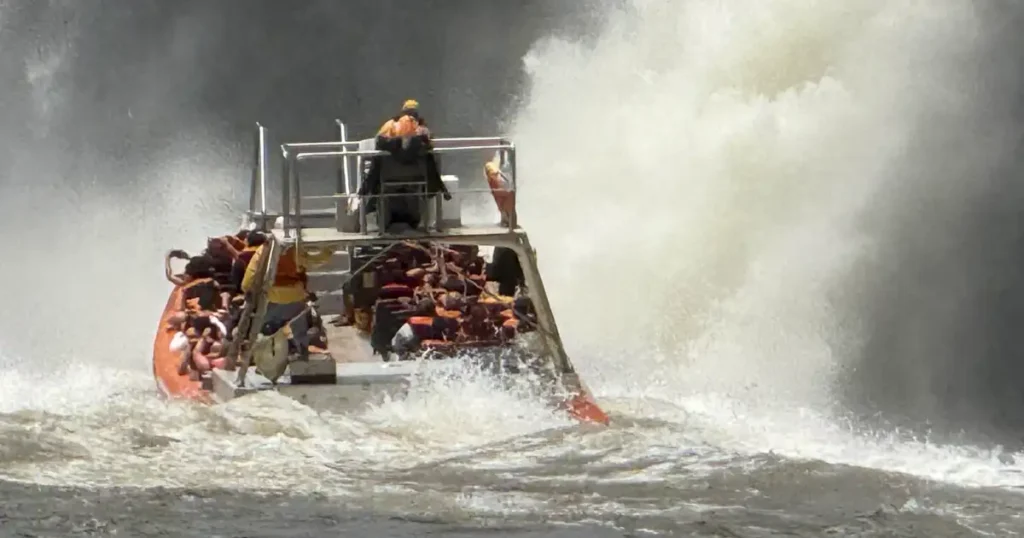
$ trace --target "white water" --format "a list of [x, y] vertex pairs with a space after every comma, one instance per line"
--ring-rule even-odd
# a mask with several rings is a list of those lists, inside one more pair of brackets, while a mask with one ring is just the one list
[[[119, 283], [116, 304], [80, 299], [71, 283], [41, 308], [43, 317], [61, 312], [90, 320], [113, 316], [125, 322], [123, 340], [96, 340], [100, 325], [48, 341], [4, 345], [5, 360], [20, 366], [0, 373], [0, 410], [25, 419], [38, 442], [82, 457], [25, 462], [1, 474], [34, 482], [318, 489], [360, 495], [409, 495], [416, 506], [477, 511], [530, 510], [538, 499], [511, 495], [418, 496], [366, 473], [448, 462], [463, 470], [531, 469], [556, 456], [602, 454], [602, 465], [621, 464], [625, 470], [584, 480], [664, 480], [679, 469], [640, 463], [654, 457], [664, 462], [687, 461], [686, 476], [699, 476], [713, 463], [731, 456], [767, 452], [899, 471], [962, 484], [1004, 486], [1020, 484], [1021, 465], [1000, 465], [995, 454], [966, 447], [937, 447], [884, 434], [868, 439], [848, 433], [832, 416], [832, 384], [860, 336], [842, 313], [845, 297], [858, 292], [851, 275], [871, 254], [873, 236], [859, 228], [862, 210], [893, 187], [891, 171], [908, 166], [939, 167], [949, 156], [934, 153], [932, 163], [902, 162], [904, 142], [939, 112], [969, 120], [973, 114], [953, 59], [973, 54], [983, 26], [967, 2], [864, 1], [856, 3], [796, 1], [633, 1], [629, 12], [613, 14], [602, 36], [589, 46], [552, 40], [539, 44], [527, 59], [533, 90], [509, 128], [521, 149], [521, 217], [535, 242], [565, 340], [580, 371], [621, 424], [607, 431], [557, 431], [571, 425], [524, 393], [495, 392], [492, 380], [466, 375], [462, 380], [428, 379], [411, 397], [352, 416], [319, 416], [272, 394], [213, 409], [155, 402], [147, 363], [151, 334], [166, 291], [157, 278], [162, 251], [221, 232], [231, 221], [170, 226], [169, 216], [192, 199], [149, 194], [152, 206], [134, 216], [139, 225], [126, 235], [117, 215], [99, 216], [97, 199], [60, 228], [35, 230], [39, 237], [85, 229], [110, 234], [118, 265], [136, 279]], [[199, 193], [229, 178], [216, 157], [168, 167], [163, 180], [185, 182], [169, 192]], [[57, 259], [76, 263], [84, 275], [97, 278], [116, 267], [67, 242]], [[37, 359], [50, 365], [61, 352], [71, 375], [60, 382], [40, 382], [26, 365]], [[112, 353], [139, 370], [96, 370], [93, 362]], [[585, 465], [536, 479], [570, 482], [589, 472]], [[3, 321], [29, 335], [33, 321], [11, 317]], [[15, 290], [9, 302], [32, 305], [31, 292]], [[31, 272], [2, 265], [4, 280]], [[634, 418], [660, 419], [660, 427], [631, 425]], [[35, 276], [59, 281], [62, 267]], [[288, 473], [278, 472], [281, 459], [293, 461]], [[193, 472], [216, 461], [214, 473]], [[325, 463], [344, 472], [324, 472]]]
[[[510, 128], [522, 151], [521, 219], [533, 235], [562, 330], [581, 371], [603, 397], [623, 397], [630, 414], [680, 420], [688, 413], [724, 446], [896, 470], [961, 483], [1020, 484], [1019, 467], [1010, 470], [984, 452], [854, 437], [830, 420], [836, 377], [856, 353], [860, 336], [849, 300], [859, 292], [860, 273], [886, 229], [865, 227], [866, 209], [907, 189], [901, 172], [911, 168], [924, 176], [953, 165], [967, 172], [942, 184], [918, 184], [923, 189], [966, 190], [987, 157], [971, 127], [985, 104], [972, 101], [979, 93], [962, 66], [984, 54], [984, 23], [971, 2], [759, 0], [727, 2], [638, 0], [611, 16], [600, 40], [584, 45], [554, 39], [538, 45], [525, 61], [532, 78], [532, 93]], [[956, 154], [937, 146], [908, 161], [906, 148], [916, 135], [952, 125], [962, 129]], [[648, 404], [653, 399], [672, 403], [658, 411]]]

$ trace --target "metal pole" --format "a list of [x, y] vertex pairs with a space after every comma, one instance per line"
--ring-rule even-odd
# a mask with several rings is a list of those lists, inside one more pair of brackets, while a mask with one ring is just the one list
[[[348, 155], [344, 155], [339, 163], [340, 165], [337, 192], [343, 192], [350, 195], [352, 191], [350, 180], [350, 163]], [[346, 125], [340, 119], [336, 120], [339, 131], [340, 141], [343, 145], [347, 143], [347, 132]], [[344, 191], [341, 190], [343, 186]]]
[[571, 373], [575, 371], [565, 351], [543, 283], [541, 279], [535, 251], [524, 233], [512, 248], [516, 254], [523, 270], [524, 281], [529, 288], [529, 295], [535, 309], [539, 326], [543, 329], [542, 335], [548, 350], [557, 366], [560, 373]]
[[257, 122], [257, 142], [258, 146], [257, 151], [257, 174], [260, 193], [259, 203], [260, 203], [259, 209], [265, 223], [267, 213], [266, 180], [268, 163], [267, 159], [266, 134], [268, 129]]
[[296, 165], [291, 165], [291, 176], [290, 181], [294, 189], [295, 215], [296, 258], [298, 264], [298, 254], [301, 250], [302, 224], [302, 215], [300, 183]]
[[518, 191], [517, 176], [516, 150], [514, 143], [510, 142], [508, 151], [511, 171], [511, 179], [512, 189], [514, 192]]
[[[511, 178], [511, 195], [514, 206], [518, 194], [517, 173], [516, 152], [514, 143], [509, 142], [510, 149], [508, 150]], [[518, 225], [517, 210], [512, 210], [509, 221], [509, 229], [514, 230]]]
[[290, 183], [292, 164], [287, 149], [282, 148], [282, 209], [281, 211], [283, 234], [285, 238], [290, 237], [289, 230], [290, 206]]
[[256, 196], [258, 185], [259, 167], [261, 140], [261, 125], [257, 123], [257, 129], [254, 138], [254, 146], [253, 163], [251, 171], [251, 178], [249, 204], [249, 209], [250, 215], [256, 211]]

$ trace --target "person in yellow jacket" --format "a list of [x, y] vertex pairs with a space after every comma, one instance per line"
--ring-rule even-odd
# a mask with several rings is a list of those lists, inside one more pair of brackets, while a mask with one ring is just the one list
[[[267, 294], [268, 304], [262, 330], [263, 334], [272, 334], [285, 325], [289, 325], [300, 355], [303, 359], [308, 356], [309, 338], [308, 334], [309, 326], [306, 314], [301, 316], [306, 308], [308, 293], [306, 286], [308, 269], [317, 267], [327, 262], [334, 253], [333, 249], [325, 249], [315, 252], [300, 251], [297, 261], [295, 247], [291, 246], [281, 253], [274, 281]], [[246, 268], [241, 287], [244, 293], [250, 293], [262, 258], [266, 251], [266, 245], [262, 245], [256, 250]]]

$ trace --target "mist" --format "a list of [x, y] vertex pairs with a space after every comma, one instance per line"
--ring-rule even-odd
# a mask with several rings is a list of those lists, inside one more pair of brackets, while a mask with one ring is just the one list
[[453, 1], [411, 4], [400, 2], [156, 1], [7, 1], [0, 10], [0, 104], [2, 149], [0, 167], [0, 208], [5, 214], [3, 229], [18, 262], [0, 264], [6, 305], [0, 314], [0, 346], [6, 366], [35, 371], [74, 363], [148, 371], [153, 333], [170, 285], [162, 278], [163, 255], [169, 248], [201, 249], [206, 237], [233, 231], [246, 201], [254, 122], [269, 126], [273, 142], [333, 138], [335, 117], [346, 121], [353, 136], [365, 136], [409, 98], [417, 98], [434, 132], [452, 135], [492, 134], [513, 105], [525, 78], [520, 59], [535, 38], [568, 20], [568, 28], [587, 26], [587, 16], [574, 17], [560, 6], [543, 2]]
[[[611, 394], [643, 394], [672, 401], [698, 394], [719, 394], [751, 416], [790, 416], [796, 409], [809, 409], [837, 421], [879, 426], [878, 416], [917, 432], [980, 434], [1003, 430], [1024, 418], [1018, 386], [1019, 343], [1013, 329], [1020, 321], [1019, 236], [1014, 200], [1019, 197], [1020, 55], [1015, 52], [1021, 9], [951, 0], [924, 5], [911, 2], [635, 2], [612, 12], [599, 39], [588, 44], [559, 38], [543, 40], [527, 56], [532, 92], [511, 130], [525, 148], [520, 169], [545, 180], [523, 183], [522, 223], [545, 232], [536, 241], [568, 343], [586, 377]], [[610, 136], [578, 137], [573, 131], [594, 121]]]
[[929, 87], [910, 88], [915, 106], [928, 108], [928, 119], [911, 133], [887, 197], [865, 215], [863, 225], [879, 237], [872, 258], [859, 268], [860, 296], [855, 301], [863, 328], [863, 346], [843, 378], [848, 403], [867, 416], [882, 412], [885, 421], [941, 433], [981, 434], [1015, 444], [1024, 436], [1024, 342], [1019, 328], [1024, 322], [1024, 182], [1024, 99], [1024, 60], [1019, 53], [1024, 12], [1019, 6], [985, 4], [976, 8], [984, 24], [972, 40], [973, 50], [961, 50], [948, 65], [953, 75], [927, 81]]

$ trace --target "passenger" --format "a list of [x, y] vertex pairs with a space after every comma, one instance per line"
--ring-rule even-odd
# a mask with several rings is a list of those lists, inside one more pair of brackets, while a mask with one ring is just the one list
[[247, 238], [251, 231], [244, 229], [233, 235], [224, 236], [224, 238], [227, 242], [236, 252], [240, 252], [246, 248], [247, 242]]
[[527, 296], [518, 296], [513, 302], [513, 309], [516, 313], [516, 317], [522, 319], [524, 318], [530, 321], [536, 322], [536, 311], [532, 300]]
[[373, 312], [372, 328], [370, 338], [370, 343], [374, 353], [380, 355], [386, 360], [390, 360], [390, 352], [393, 350], [391, 344], [395, 335], [402, 327], [405, 322], [402, 316], [398, 314], [391, 309], [383, 306], [378, 303]]
[[453, 247], [457, 255], [456, 265], [467, 275], [480, 275], [484, 273], [484, 262], [483, 258], [479, 256], [479, 247], [473, 245], [469, 246]]
[[203, 331], [191, 354], [191, 365], [193, 365], [195, 374], [201, 375], [215, 368], [223, 369], [227, 361], [220, 355], [223, 351], [222, 344], [216, 340], [212, 327], [207, 327]]
[[169, 352], [178, 354], [182, 357], [182, 361], [179, 366], [179, 375], [184, 375], [188, 373], [189, 362], [191, 359], [191, 350], [192, 346], [186, 333], [189, 328], [189, 318], [187, 314], [183, 312], [179, 312], [168, 318], [168, 325], [164, 328], [169, 331], [174, 331], [169, 347]]
[[266, 236], [260, 231], [253, 230], [246, 233], [245, 244], [244, 248], [240, 251], [232, 266], [232, 284], [235, 290], [241, 291], [241, 285], [245, 275], [246, 269], [257, 249], [266, 243]]
[[514, 340], [518, 333], [518, 329], [520, 324], [518, 320], [514, 319], [507, 319], [502, 324], [500, 333], [503, 341], [508, 342]]
[[181, 353], [181, 360], [178, 370], [179, 375], [189, 374], [192, 379], [197, 379], [205, 372], [213, 368], [223, 368], [227, 361], [222, 357], [224, 350], [223, 340], [225, 336], [224, 327], [216, 317], [210, 316], [202, 316], [191, 319], [191, 326], [183, 333], [176, 333], [171, 344], [171, 351]]
[[325, 354], [328, 352], [328, 343], [323, 320], [318, 311], [318, 297], [313, 293], [309, 293], [307, 297], [307, 306], [308, 308], [307, 319], [309, 339], [310, 343], [309, 348], [311, 352]]
[[463, 295], [468, 295], [469, 291], [468, 289], [469, 285], [466, 280], [454, 275], [450, 275], [441, 282], [441, 287], [450, 292], [457, 292]]
[[434, 334], [432, 326], [435, 306], [433, 301], [426, 299], [420, 301], [412, 312], [410, 317], [394, 332], [390, 341], [390, 350], [396, 352], [401, 356], [415, 349], [422, 341], [424, 336], [430, 336]]
[[182, 301], [181, 310], [197, 313], [212, 313], [217, 312], [228, 307], [223, 302], [219, 285], [213, 278], [213, 263], [209, 258], [198, 256], [190, 259], [185, 269], [187, 281], [182, 286]]
[[472, 342], [487, 341], [495, 338], [495, 329], [493, 323], [489, 322], [486, 309], [480, 305], [470, 306], [467, 316], [463, 318], [460, 330], [460, 334], [462, 342]]
[[517, 255], [514, 250], [504, 247], [495, 247], [491, 264], [487, 268], [487, 281], [495, 281], [499, 283], [498, 295], [514, 296], [517, 289], [525, 284], [524, 274]]
[[[315, 255], [300, 251], [297, 257], [295, 247], [290, 247], [280, 255], [274, 281], [267, 294], [268, 302], [262, 330], [264, 334], [272, 334], [285, 325], [289, 325], [301, 359], [307, 359], [309, 340], [307, 318], [304, 314], [307, 307], [306, 270], [327, 263], [333, 254], [333, 250], [325, 249]], [[242, 291], [246, 293], [251, 291], [256, 274], [260, 266], [260, 259], [266, 252], [264, 244], [256, 250], [247, 266], [242, 283]]]
[[173, 337], [170, 346], [171, 353], [178, 353], [181, 357], [181, 361], [178, 368], [178, 375], [187, 375], [192, 364], [192, 346], [185, 332], [179, 330]]
[[[212, 261], [214, 277], [224, 293], [228, 293], [237, 292], [237, 288], [233, 288], [232, 277], [232, 271], [234, 262], [239, 256], [239, 251], [235, 249], [227, 238], [223, 237], [208, 238], [206, 251], [204, 253]], [[229, 296], [226, 300], [231, 300]]]

